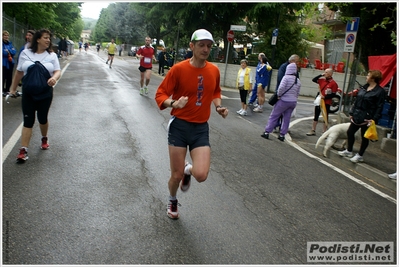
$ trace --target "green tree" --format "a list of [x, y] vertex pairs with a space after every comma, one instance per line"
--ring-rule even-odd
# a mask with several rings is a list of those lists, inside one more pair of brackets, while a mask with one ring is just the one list
[[[209, 30], [212, 34], [216, 42], [219, 43], [223, 40], [225, 50], [228, 45], [227, 33], [230, 29], [231, 25], [247, 25], [245, 19], [249, 10], [256, 4], [250, 3], [190, 3], [183, 6], [176, 14], [184, 27], [181, 34], [190, 38], [192, 33], [197, 29], [202, 28]], [[235, 39], [239, 42], [243, 42], [247, 43], [249, 37], [243, 33], [235, 32]], [[232, 50], [230, 50], [228, 58], [231, 63], [232, 60]]]
[[144, 20], [141, 21], [141, 25], [145, 33], [152, 38], [157, 39], [157, 44], [158, 46], [161, 39], [165, 42], [166, 46], [173, 46], [175, 43], [176, 35], [178, 27], [179, 16], [175, 14], [185, 5], [177, 3], [135, 3], [134, 7]]
[[55, 24], [57, 24], [56, 20], [58, 16], [54, 13], [54, 9], [57, 3], [3, 3], [3, 12], [12, 17], [15, 17], [16, 20], [22, 23], [27, 25], [28, 28], [37, 29], [45, 27], [52, 28], [48, 26]]
[[390, 55], [396, 53], [396, 31], [397, 33], [396, 24], [397, 13], [396, 2], [390, 3], [354, 3], [331, 3], [326, 5], [331, 9], [335, 11], [339, 10], [342, 15], [342, 19], [345, 23], [352, 17], [359, 17], [360, 21], [355, 49], [355, 54], [358, 55], [361, 50], [360, 57], [357, 56], [362, 64], [368, 69], [368, 56], [379, 55]]
[[45, 2], [41, 3], [3, 3], [3, 12], [12, 17], [15, 17], [16, 20], [24, 24], [26, 24], [29, 29], [34, 29], [47, 28], [51, 30], [53, 34], [59, 37], [68, 37], [72, 39], [76, 39], [79, 38], [81, 31], [80, 27], [83, 29], [80, 13], [80, 9], [81, 3], [77, 2], [70, 3], [64, 2], [57, 3], [53, 2]]
[[80, 15], [80, 3], [76, 3], [72, 2], [68, 3], [66, 1], [61, 3], [56, 3], [53, 10], [56, 15], [56, 23], [53, 24], [51, 28], [54, 32], [56, 34], [61, 36], [68, 37], [73, 40], [78, 40], [83, 29], [83, 21]]
[[96, 24], [92, 33], [92, 38], [97, 41], [102, 42], [109, 42], [111, 38], [116, 39], [118, 43], [126, 42], [136, 44], [144, 39], [143, 35], [142, 24], [143, 17], [137, 13], [135, 7], [135, 3], [114, 3], [105, 8], [102, 9], [100, 16]]
[[308, 41], [317, 43], [326, 38], [332, 36], [332, 32], [331, 28], [327, 25], [323, 24], [324, 25], [319, 25], [313, 24], [314, 21], [318, 21], [322, 12], [325, 11], [318, 8], [320, 3], [314, 2], [304, 4], [302, 9], [298, 10], [296, 13], [300, 20], [300, 24], [302, 25], [301, 32], [302, 38]]
[[[276, 68], [287, 60], [289, 56], [295, 53], [301, 57], [306, 55], [308, 45], [303, 42], [301, 33], [304, 26], [300, 25], [300, 18], [295, 12], [302, 9], [305, 3], [296, 3], [274, 2], [272, 3], [257, 3], [247, 14], [248, 20], [252, 27], [251, 29], [255, 36], [260, 36], [256, 46], [256, 51], [265, 53], [271, 62], [274, 68]], [[273, 30], [278, 27], [278, 38], [275, 46], [271, 46], [271, 41]]]
[[[301, 34], [303, 27], [299, 22], [299, 18], [295, 12], [303, 7], [305, 3], [195, 3], [135, 2], [130, 4], [130, 9], [122, 8], [122, 10], [126, 10], [135, 15], [128, 18], [128, 14], [119, 11], [111, 5], [102, 11], [95, 28], [95, 36], [109, 40], [120, 28], [127, 25], [132, 36], [135, 31], [139, 30], [143, 40], [146, 35], [158, 40], [163, 39], [168, 47], [177, 46], [177, 41], [187, 47], [193, 31], [200, 28], [208, 29], [212, 33], [217, 44], [223, 40], [227, 49], [227, 33], [231, 25], [247, 25], [247, 32], [235, 32], [236, 41], [242, 43], [252, 43], [254, 37], [260, 37], [260, 45], [262, 50], [267, 53], [270, 58], [273, 53], [274, 47], [270, 45], [271, 36], [273, 29], [278, 26], [279, 30], [279, 36], [276, 48], [276, 57], [274, 61], [274, 67], [285, 61], [293, 53], [306, 54], [306, 44], [302, 43]], [[112, 18], [119, 20], [113, 22]], [[116, 29], [113, 25], [119, 25]]]

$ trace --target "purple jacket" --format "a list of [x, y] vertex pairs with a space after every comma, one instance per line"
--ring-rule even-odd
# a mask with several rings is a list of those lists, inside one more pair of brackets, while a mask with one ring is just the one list
[[299, 78], [297, 78], [297, 67], [295, 63], [290, 63], [287, 67], [285, 74], [285, 75], [282, 79], [278, 89], [277, 94], [280, 98], [282, 100], [286, 102], [297, 102], [298, 97], [300, 92], [301, 84]]

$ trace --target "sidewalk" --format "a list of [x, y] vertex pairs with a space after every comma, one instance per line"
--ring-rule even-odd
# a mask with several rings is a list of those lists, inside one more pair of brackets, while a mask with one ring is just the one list
[[[396, 192], [396, 180], [389, 179], [388, 175], [397, 171], [397, 148], [396, 139], [390, 139], [386, 138], [386, 133], [389, 132], [389, 129], [377, 126], [380, 139], [376, 142], [370, 142], [368, 147], [364, 155], [364, 162], [355, 164], [350, 161], [350, 158], [342, 157], [338, 154], [339, 149], [331, 148], [328, 153], [328, 158], [325, 158], [322, 153], [326, 142], [324, 140], [316, 150], [315, 145], [318, 139], [322, 134], [322, 124], [324, 123], [322, 117], [320, 116], [316, 131], [316, 136], [308, 136], [305, 134], [309, 131], [312, 124], [313, 117], [301, 118], [297, 119], [292, 117], [289, 132], [286, 136], [286, 139], [293, 142], [312, 154], [317, 156], [327, 161], [338, 168], [344, 168], [353, 171], [369, 180], [371, 180], [379, 186], [385, 187]], [[340, 119], [338, 114], [329, 114], [330, 126], [340, 123], [349, 122], [349, 119], [346, 115], [342, 114]], [[353, 153], [357, 153], [360, 147], [360, 130], [356, 133], [357, 137], [354, 146]], [[340, 148], [343, 139], [339, 139], [335, 145]], [[300, 96], [301, 99], [309, 99], [313, 100], [313, 98]], [[222, 90], [236, 90], [230, 88], [222, 87]], [[266, 93], [267, 100], [273, 93]]]
[[[386, 138], [386, 133], [389, 129], [377, 126], [380, 139], [376, 142], [370, 142], [368, 147], [365, 152], [364, 157], [364, 162], [360, 163], [352, 163], [348, 157], [341, 157], [338, 153], [340, 147], [343, 139], [339, 139], [336, 144], [337, 148], [331, 148], [328, 153], [328, 161], [338, 168], [343, 167], [347, 168], [363, 176], [367, 179], [371, 179], [380, 186], [388, 188], [396, 192], [396, 180], [388, 179], [388, 175], [397, 171], [396, 139], [390, 139]], [[322, 134], [322, 124], [324, 123], [321, 115], [316, 130], [316, 136], [307, 136], [306, 134], [310, 129], [311, 122], [313, 118], [292, 119], [289, 132], [291, 140], [302, 148], [311, 153], [327, 160], [322, 154], [325, 144], [324, 140], [316, 150], [315, 145], [318, 139]], [[343, 114], [340, 119], [338, 114], [329, 114], [329, 121], [334, 125], [340, 123], [347, 122], [350, 120]], [[360, 147], [360, 130], [356, 133], [357, 137], [353, 149], [354, 154], [357, 153]]]

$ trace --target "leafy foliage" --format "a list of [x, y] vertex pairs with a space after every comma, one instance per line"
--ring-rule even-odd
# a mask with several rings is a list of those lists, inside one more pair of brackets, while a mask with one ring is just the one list
[[317, 25], [312, 22], [318, 21], [322, 12], [325, 10], [319, 10], [319, 3], [313, 2], [309, 3], [305, 3], [303, 7], [299, 10], [295, 12], [299, 19], [302, 26], [301, 31], [302, 38], [308, 41], [317, 43], [326, 38], [332, 37], [332, 32], [331, 28], [327, 25]]
[[[368, 56], [379, 55], [388, 55], [396, 53], [396, 39], [397, 33], [396, 24], [397, 10], [395, 2], [391, 3], [386, 3], [382, 2], [376, 3], [360, 3], [354, 2], [352, 3], [335, 3], [332, 8], [338, 9], [342, 12], [342, 16], [343, 21], [347, 21], [352, 17], [359, 17], [360, 21], [355, 50], [355, 54], [359, 54], [360, 50], [360, 61], [368, 70]], [[327, 4], [328, 8], [332, 5]]]
[[92, 33], [92, 38], [97, 42], [109, 42], [113, 37], [118, 44], [124, 42], [136, 44], [141, 43], [144, 38], [145, 33], [143, 25], [144, 17], [137, 13], [135, 7], [135, 3], [115, 3], [108, 6], [108, 8], [102, 9], [101, 13]]
[[[307, 44], [302, 41], [301, 31], [302, 27], [299, 23], [299, 18], [296, 11], [302, 9], [305, 3], [294, 3], [274, 2], [272, 3], [259, 3], [253, 6], [251, 10], [248, 13], [248, 21], [253, 25], [257, 25], [252, 27], [254, 34], [260, 36], [256, 50], [258, 52], [264, 52], [275, 68], [277, 68], [288, 59], [291, 54], [297, 54], [301, 57], [306, 55], [307, 48]], [[275, 46], [270, 46], [272, 33], [275, 28], [278, 28], [278, 34], [277, 41]]]
[[67, 37], [74, 40], [78, 39], [83, 28], [83, 22], [80, 15], [80, 9], [81, 3], [75, 2], [61, 2], [57, 3], [53, 2], [39, 2], [35, 3], [29, 2], [31, 3], [3, 3], [3, 12], [12, 17], [15, 17], [16, 20], [26, 25], [28, 29], [34, 29], [47, 28], [51, 30], [53, 34], [57, 35], [59, 37]]

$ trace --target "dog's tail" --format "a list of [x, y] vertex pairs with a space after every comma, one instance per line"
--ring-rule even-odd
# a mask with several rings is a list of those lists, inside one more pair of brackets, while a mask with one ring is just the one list
[[328, 129], [327, 131], [326, 131], [321, 135], [323, 136], [320, 136], [315, 145], [316, 150], [317, 148], [323, 140], [327, 138], [330, 132]]

